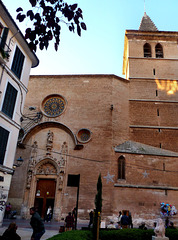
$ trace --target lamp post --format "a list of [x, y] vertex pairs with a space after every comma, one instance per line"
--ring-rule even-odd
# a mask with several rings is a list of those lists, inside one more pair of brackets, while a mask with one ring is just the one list
[[22, 164], [24, 160], [23, 160], [21, 156], [16, 160], [17, 162], [18, 163], [14, 164], [13, 165], [14, 170], [16, 167], [20, 167]]

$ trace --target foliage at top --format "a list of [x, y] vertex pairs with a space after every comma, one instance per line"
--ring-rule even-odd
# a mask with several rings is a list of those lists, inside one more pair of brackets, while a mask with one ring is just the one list
[[25, 18], [29, 18], [32, 23], [32, 28], [26, 28], [25, 39], [28, 39], [30, 49], [36, 52], [38, 45], [40, 50], [47, 49], [49, 45], [49, 41], [54, 40], [54, 47], [57, 52], [60, 40], [61, 27], [61, 23], [65, 23], [68, 27], [71, 32], [75, 32], [77, 29], [77, 34], [81, 37], [81, 29], [86, 30], [86, 24], [82, 21], [83, 19], [82, 10], [75, 4], [70, 5], [64, 2], [64, 0], [29, 0], [29, 1], [33, 9], [29, 9], [25, 14], [20, 6], [17, 10], [17, 18], [19, 22], [23, 22]]

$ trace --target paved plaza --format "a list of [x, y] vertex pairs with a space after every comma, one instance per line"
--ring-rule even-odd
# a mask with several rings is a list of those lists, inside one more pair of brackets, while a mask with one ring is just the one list
[[[30, 238], [32, 234], [32, 230], [30, 226], [30, 220], [18, 219], [13, 220], [8, 219], [4, 219], [2, 227], [0, 227], [0, 236], [2, 235], [7, 228], [10, 223], [15, 221], [18, 227], [17, 232], [21, 238], [21, 240], [30, 240]], [[53, 221], [46, 223], [45, 224], [45, 228], [46, 232], [45, 233], [42, 237], [41, 240], [45, 240], [57, 234], [59, 234], [59, 228], [64, 225], [64, 222], [60, 222]], [[77, 229], [81, 229], [81, 227], [85, 227], [88, 225], [88, 221], [85, 223], [78, 223], [77, 228]]]
[[[32, 233], [32, 229], [28, 228], [18, 228], [17, 233], [21, 238], [21, 240], [30, 240]], [[57, 230], [46, 230], [45, 234], [42, 236], [41, 240], [45, 240], [59, 233], [58, 232]], [[2, 235], [4, 231], [5, 231], [7, 227], [0, 227], [0, 235]]]

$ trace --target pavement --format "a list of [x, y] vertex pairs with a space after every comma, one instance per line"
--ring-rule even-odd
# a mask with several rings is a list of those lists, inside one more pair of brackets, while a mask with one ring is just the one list
[[[32, 231], [30, 224], [30, 220], [18, 219], [4, 219], [2, 226], [1, 228], [0, 226], [0, 237], [8, 227], [11, 222], [16, 222], [17, 226], [18, 226], [17, 233], [21, 238], [21, 240], [29, 240], [31, 239]], [[45, 240], [55, 235], [59, 234], [59, 228], [64, 225], [64, 222], [58, 222], [53, 220], [50, 222], [45, 222], [45, 228], [46, 232], [45, 233], [42, 237], [41, 240]], [[82, 229], [80, 228], [85, 227], [88, 225], [85, 223], [78, 223], [77, 228], [78, 229]]]

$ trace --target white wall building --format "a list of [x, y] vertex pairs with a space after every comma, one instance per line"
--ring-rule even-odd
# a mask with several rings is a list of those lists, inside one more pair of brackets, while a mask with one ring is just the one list
[[4, 214], [5, 206], [8, 196], [13, 170], [14, 159], [15, 155], [17, 142], [20, 128], [24, 102], [25, 100], [31, 67], [36, 67], [39, 63], [39, 61], [35, 54], [30, 50], [27, 43], [19, 29], [4, 5], [0, 0], [0, 224], [1, 226]]

